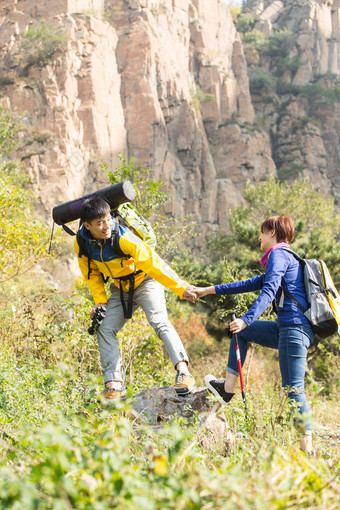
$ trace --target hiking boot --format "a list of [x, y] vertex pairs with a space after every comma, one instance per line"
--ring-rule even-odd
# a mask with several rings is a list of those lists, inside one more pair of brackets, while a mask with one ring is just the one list
[[101, 393], [100, 398], [104, 400], [112, 400], [116, 398], [121, 398], [125, 396], [126, 394], [126, 388], [124, 387], [120, 389], [114, 388], [110, 388], [105, 385], [105, 390]]
[[190, 374], [180, 373], [178, 369], [177, 372], [176, 381], [174, 385], [175, 386], [173, 386], [177, 394], [181, 396], [184, 396], [190, 393], [196, 386], [195, 380], [193, 376]]
[[215, 395], [220, 403], [227, 403], [231, 400], [234, 395], [234, 393], [229, 393], [225, 391], [224, 386], [224, 379], [217, 380], [212, 374], [210, 374], [205, 376], [205, 383], [209, 391]]

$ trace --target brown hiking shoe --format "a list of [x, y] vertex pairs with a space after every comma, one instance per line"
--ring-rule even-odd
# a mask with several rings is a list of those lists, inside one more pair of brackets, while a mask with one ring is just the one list
[[196, 386], [194, 377], [190, 374], [181, 373], [177, 370], [176, 382], [175, 382], [174, 386], [173, 386], [177, 394], [181, 396], [184, 396], [190, 393]]
[[100, 399], [103, 400], [111, 400], [117, 398], [121, 398], [125, 396], [126, 394], [126, 389], [124, 386], [122, 389], [112, 388], [108, 388], [106, 385], [104, 390], [100, 395]]

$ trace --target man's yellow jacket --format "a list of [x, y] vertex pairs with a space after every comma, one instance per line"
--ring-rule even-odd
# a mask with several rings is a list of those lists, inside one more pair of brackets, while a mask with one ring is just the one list
[[[74, 248], [78, 256], [79, 267], [92, 294], [96, 304], [108, 302], [102, 275], [111, 277], [118, 289], [120, 285], [119, 278], [141, 270], [142, 272], [135, 275], [135, 288], [137, 288], [147, 275], [173, 291], [181, 298], [188, 283], [182, 280], [157, 254], [154, 250], [147, 245], [127, 228], [119, 224], [117, 235], [117, 243], [123, 254], [115, 254], [111, 244], [111, 239], [97, 240], [92, 237], [87, 228], [83, 225], [79, 234], [84, 238], [86, 250], [90, 259], [90, 273], [89, 270], [88, 257], [83, 255], [79, 258], [79, 245], [75, 237]], [[129, 281], [121, 281], [124, 292], [128, 292], [129, 286]], [[112, 231], [114, 236], [114, 218]]]

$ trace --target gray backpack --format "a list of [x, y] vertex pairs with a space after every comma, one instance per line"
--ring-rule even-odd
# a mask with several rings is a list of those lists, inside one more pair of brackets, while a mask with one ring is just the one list
[[288, 290], [281, 286], [284, 295], [290, 298], [299, 308], [310, 322], [313, 330], [320, 338], [326, 338], [337, 333], [340, 334], [340, 316], [338, 312], [338, 307], [340, 307], [340, 300], [339, 295], [330, 276], [327, 266], [324, 262], [314, 259], [306, 259], [302, 258], [292, 250], [285, 248], [280, 248], [291, 253], [300, 262], [304, 277], [304, 282], [309, 308], [302, 306], [298, 301]]

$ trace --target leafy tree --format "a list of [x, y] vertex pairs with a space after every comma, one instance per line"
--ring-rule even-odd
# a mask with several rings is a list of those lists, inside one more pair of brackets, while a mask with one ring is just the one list
[[146, 169], [141, 166], [136, 164], [133, 158], [128, 162], [123, 155], [119, 155], [119, 163], [117, 167], [114, 171], [109, 171], [106, 161], [101, 161], [101, 167], [108, 175], [111, 184], [116, 184], [126, 179], [132, 182], [136, 191], [136, 196], [134, 204], [138, 210], [147, 220], [151, 220], [154, 229], [157, 235], [157, 252], [163, 256], [171, 258], [182, 249], [184, 250], [186, 241], [194, 235], [195, 224], [191, 219], [190, 215], [174, 219], [166, 217], [162, 212], [166, 203], [169, 199], [170, 195], [163, 191], [164, 183], [160, 180], [154, 178], [152, 169]]
[[321, 118], [326, 115], [329, 110], [334, 107], [335, 104], [340, 102], [340, 85], [326, 86], [321, 83], [315, 82], [306, 85], [300, 88], [300, 96], [308, 100], [308, 112], [310, 116], [321, 116]]
[[[292, 184], [278, 182], [274, 177], [267, 180], [254, 185], [248, 181], [245, 192], [246, 205], [236, 206], [230, 217], [231, 233], [219, 231], [207, 240], [205, 262], [198, 263], [192, 267], [192, 263], [181, 258], [176, 259], [176, 263], [189, 281], [199, 285], [214, 285], [247, 278], [257, 273], [263, 273], [263, 268], [259, 262], [261, 255], [259, 248], [259, 237], [261, 224], [268, 217], [275, 214], [288, 214], [293, 218], [295, 227], [295, 240], [291, 248], [306, 257], [323, 259], [329, 267], [336, 285], [340, 288], [340, 215], [336, 213], [333, 198], [312, 189], [307, 178]], [[207, 329], [217, 338], [222, 338], [226, 311], [235, 308], [239, 314], [244, 313], [255, 300], [256, 295], [253, 293], [242, 296], [227, 296], [219, 300], [210, 296], [204, 299], [203, 309], [208, 313]], [[269, 317], [271, 310], [267, 310], [265, 317]]]
[[20, 123], [13, 118], [13, 116], [0, 105], [0, 158], [3, 158], [9, 155], [17, 148], [19, 144], [19, 140], [17, 136], [20, 129]]
[[291, 184], [282, 183], [272, 177], [267, 180], [254, 185], [248, 181], [245, 192], [246, 205], [237, 206], [230, 215], [230, 223], [232, 234], [218, 233], [217, 237], [209, 242], [210, 250], [216, 258], [217, 253], [233, 260], [237, 267], [250, 269], [261, 268], [258, 263], [259, 255], [259, 245], [258, 240], [261, 223], [268, 217], [274, 214], [288, 214], [293, 218], [295, 227], [295, 239], [293, 245], [293, 249], [309, 258], [322, 258], [331, 268], [336, 281], [340, 283], [340, 247], [339, 243], [340, 225], [340, 217], [335, 209], [334, 200], [326, 194], [312, 189], [308, 179], [298, 180]]
[[31, 65], [37, 65], [42, 67], [52, 62], [56, 52], [62, 52], [66, 51], [67, 45], [67, 39], [65, 33], [55, 28], [44, 22], [40, 22], [38, 25], [29, 27], [20, 46], [25, 52], [24, 58], [28, 66]]
[[243, 43], [247, 44], [251, 44], [256, 48], [258, 49], [262, 47], [267, 41], [266, 35], [262, 32], [260, 30], [254, 29], [254, 30], [247, 32], [243, 34], [242, 39]]
[[227, 4], [231, 15], [234, 21], [237, 21], [237, 19], [241, 12], [241, 8], [238, 4], [234, 5], [234, 2], [232, 1]]
[[255, 67], [248, 67], [248, 71], [250, 90], [254, 92], [263, 91], [264, 88], [268, 88], [275, 91], [276, 83], [276, 79], [270, 72], [263, 68], [253, 66]]
[[256, 22], [259, 19], [249, 13], [246, 13], [242, 12], [237, 18], [237, 22], [236, 27], [238, 32], [243, 33], [243, 34], [249, 32], [254, 29]]
[[284, 29], [279, 31], [268, 37], [266, 45], [263, 46], [263, 53], [268, 56], [278, 58], [287, 57], [294, 44], [294, 35], [289, 29]]
[[20, 127], [13, 117], [1, 107], [0, 112], [0, 165], [0, 283], [4, 283], [16, 276], [23, 274], [34, 266], [38, 260], [46, 256], [47, 252], [48, 231], [34, 216], [32, 208], [32, 193], [26, 188], [28, 181], [18, 161], [8, 159], [9, 154], [18, 146], [17, 133]]

